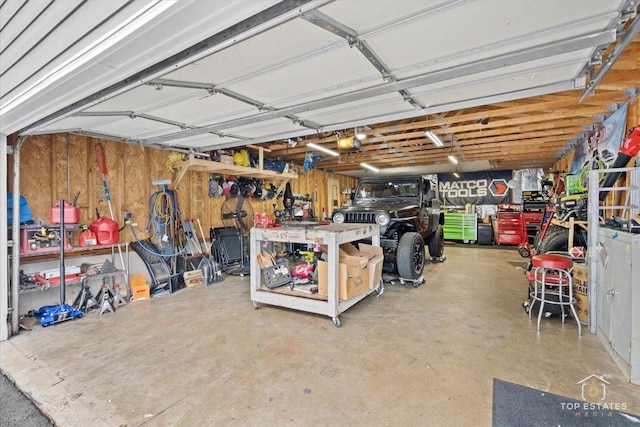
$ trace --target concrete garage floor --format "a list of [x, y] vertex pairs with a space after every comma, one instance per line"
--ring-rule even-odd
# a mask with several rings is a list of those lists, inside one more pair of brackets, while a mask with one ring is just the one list
[[271, 425], [489, 426], [492, 421], [492, 380], [496, 378], [580, 400], [579, 381], [592, 374], [604, 375], [608, 382], [607, 401], [626, 403], [627, 412], [640, 413], [640, 387], [629, 385], [596, 336], [587, 332], [580, 338], [573, 320], [563, 325], [558, 318], [544, 319], [540, 334], [521, 308], [527, 285], [522, 272], [512, 264], [525, 263], [514, 248], [446, 247], [447, 262], [425, 266], [426, 283], [418, 288], [407, 285], [387, 285], [382, 297], [370, 296], [341, 315], [342, 327], [337, 329], [327, 317], [267, 306], [254, 311], [249, 296], [249, 278], [227, 277], [223, 282], [204, 288], [190, 288], [172, 295], [134, 303], [101, 317], [93, 312], [81, 319], [27, 332], [0, 343], [1, 367], [59, 426]]

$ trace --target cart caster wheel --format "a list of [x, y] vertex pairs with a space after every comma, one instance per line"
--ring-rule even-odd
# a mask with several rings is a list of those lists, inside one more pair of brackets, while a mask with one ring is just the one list
[[332, 320], [333, 323], [336, 328], [339, 328], [341, 325], [340, 319], [337, 317], [333, 317]]
[[518, 252], [522, 258], [527, 258], [530, 256], [530, 252], [528, 249], [524, 248], [520, 248], [519, 247]]
[[384, 292], [384, 284], [381, 279], [381, 281], [379, 286], [375, 291], [377, 297], [381, 296]]
[[254, 301], [252, 302], [254, 310], [257, 310], [259, 307], [258, 303]]
[[402, 278], [400, 278], [399, 281], [401, 285], [405, 285], [405, 280]]

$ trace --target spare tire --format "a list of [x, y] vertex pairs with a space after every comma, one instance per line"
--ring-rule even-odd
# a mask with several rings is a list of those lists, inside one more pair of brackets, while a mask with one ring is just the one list
[[444, 239], [442, 226], [438, 224], [438, 227], [435, 232], [430, 235], [427, 239], [428, 244], [429, 254], [431, 258], [441, 258], [444, 254]]
[[409, 232], [402, 235], [399, 242], [397, 252], [397, 267], [400, 277], [412, 280], [415, 280], [421, 277], [423, 272], [425, 259], [424, 244], [424, 240], [420, 234], [413, 232]]

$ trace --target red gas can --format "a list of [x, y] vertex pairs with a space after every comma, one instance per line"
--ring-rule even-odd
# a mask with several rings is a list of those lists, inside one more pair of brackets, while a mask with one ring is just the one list
[[89, 225], [89, 229], [96, 235], [97, 239], [97, 243], [100, 245], [105, 245], [114, 244], [119, 242], [119, 238], [118, 225], [114, 220], [108, 218], [102, 217]]
[[84, 229], [81, 233], [80, 232], [78, 239], [80, 248], [81, 247], [94, 246], [98, 244], [97, 242], [97, 238], [96, 234], [92, 231], [87, 229], [85, 224]]
[[[79, 207], [68, 204], [65, 200], [64, 205], [64, 224], [77, 224], [79, 221]], [[60, 207], [58, 202], [54, 207], [50, 209], [50, 224], [60, 224]]]

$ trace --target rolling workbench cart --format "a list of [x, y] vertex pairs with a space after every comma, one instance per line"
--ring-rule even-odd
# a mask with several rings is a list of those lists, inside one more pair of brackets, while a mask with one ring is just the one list
[[[250, 237], [251, 275], [251, 299], [256, 310], [261, 303], [330, 316], [336, 328], [340, 326], [339, 314], [343, 312], [372, 293], [382, 294], [382, 280], [376, 287], [347, 300], [339, 301], [339, 248], [340, 244], [367, 239], [371, 239], [373, 246], [380, 246], [379, 226], [372, 224], [331, 224], [327, 225], [299, 226], [270, 228], [252, 228]], [[328, 295], [326, 299], [311, 295], [298, 295], [281, 288], [270, 289], [262, 285], [260, 267], [256, 261], [263, 244], [267, 244], [272, 242], [285, 242], [315, 245], [326, 245], [328, 252]]]

